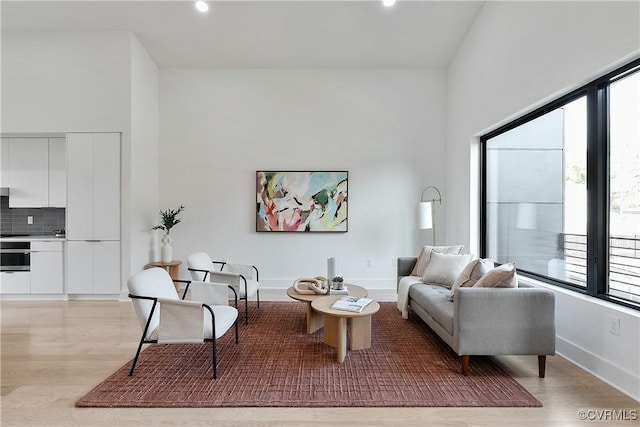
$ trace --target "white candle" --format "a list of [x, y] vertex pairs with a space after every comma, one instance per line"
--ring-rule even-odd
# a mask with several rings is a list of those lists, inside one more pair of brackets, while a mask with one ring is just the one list
[[330, 283], [333, 278], [335, 277], [336, 273], [336, 259], [333, 257], [329, 257], [327, 260], [327, 279]]

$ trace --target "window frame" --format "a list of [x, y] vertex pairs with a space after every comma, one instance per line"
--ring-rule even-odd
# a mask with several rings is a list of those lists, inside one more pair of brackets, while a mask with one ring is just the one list
[[480, 253], [482, 257], [487, 257], [487, 144], [488, 140], [528, 123], [581, 97], [586, 97], [587, 111], [587, 151], [586, 155], [587, 173], [587, 223], [586, 288], [545, 275], [526, 271], [518, 271], [521, 275], [590, 296], [635, 309], [640, 311], [640, 303], [635, 303], [608, 294], [609, 230], [609, 116], [608, 105], [610, 84], [640, 71], [640, 57], [564, 95], [485, 134], [480, 137], [480, 233], [479, 237]]

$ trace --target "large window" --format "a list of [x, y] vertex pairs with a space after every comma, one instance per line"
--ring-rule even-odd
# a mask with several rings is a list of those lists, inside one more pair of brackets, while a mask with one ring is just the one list
[[514, 262], [520, 273], [640, 309], [640, 59], [480, 138], [482, 154], [481, 253], [499, 263]]
[[608, 252], [609, 260], [608, 291], [610, 295], [640, 303], [640, 94], [640, 71], [617, 79], [611, 83], [609, 94], [609, 211], [609, 222], [610, 244]]

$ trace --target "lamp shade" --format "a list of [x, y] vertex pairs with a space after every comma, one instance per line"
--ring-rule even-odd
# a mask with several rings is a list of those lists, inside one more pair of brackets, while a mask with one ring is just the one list
[[419, 202], [418, 220], [420, 229], [430, 229], [433, 227], [432, 204], [432, 202]]

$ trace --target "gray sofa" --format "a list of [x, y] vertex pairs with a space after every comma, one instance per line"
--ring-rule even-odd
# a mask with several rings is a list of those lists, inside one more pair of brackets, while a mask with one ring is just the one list
[[[456, 289], [453, 302], [449, 300], [450, 290], [442, 286], [431, 284], [416, 283], [409, 288], [409, 307], [461, 357], [463, 375], [469, 375], [469, 355], [538, 355], [539, 377], [544, 378], [545, 372], [546, 355], [555, 355], [555, 295], [552, 291], [519, 283], [517, 288], [481, 288], [465, 287]], [[398, 283], [402, 277], [410, 275], [417, 259], [412, 257], [397, 258]]]

